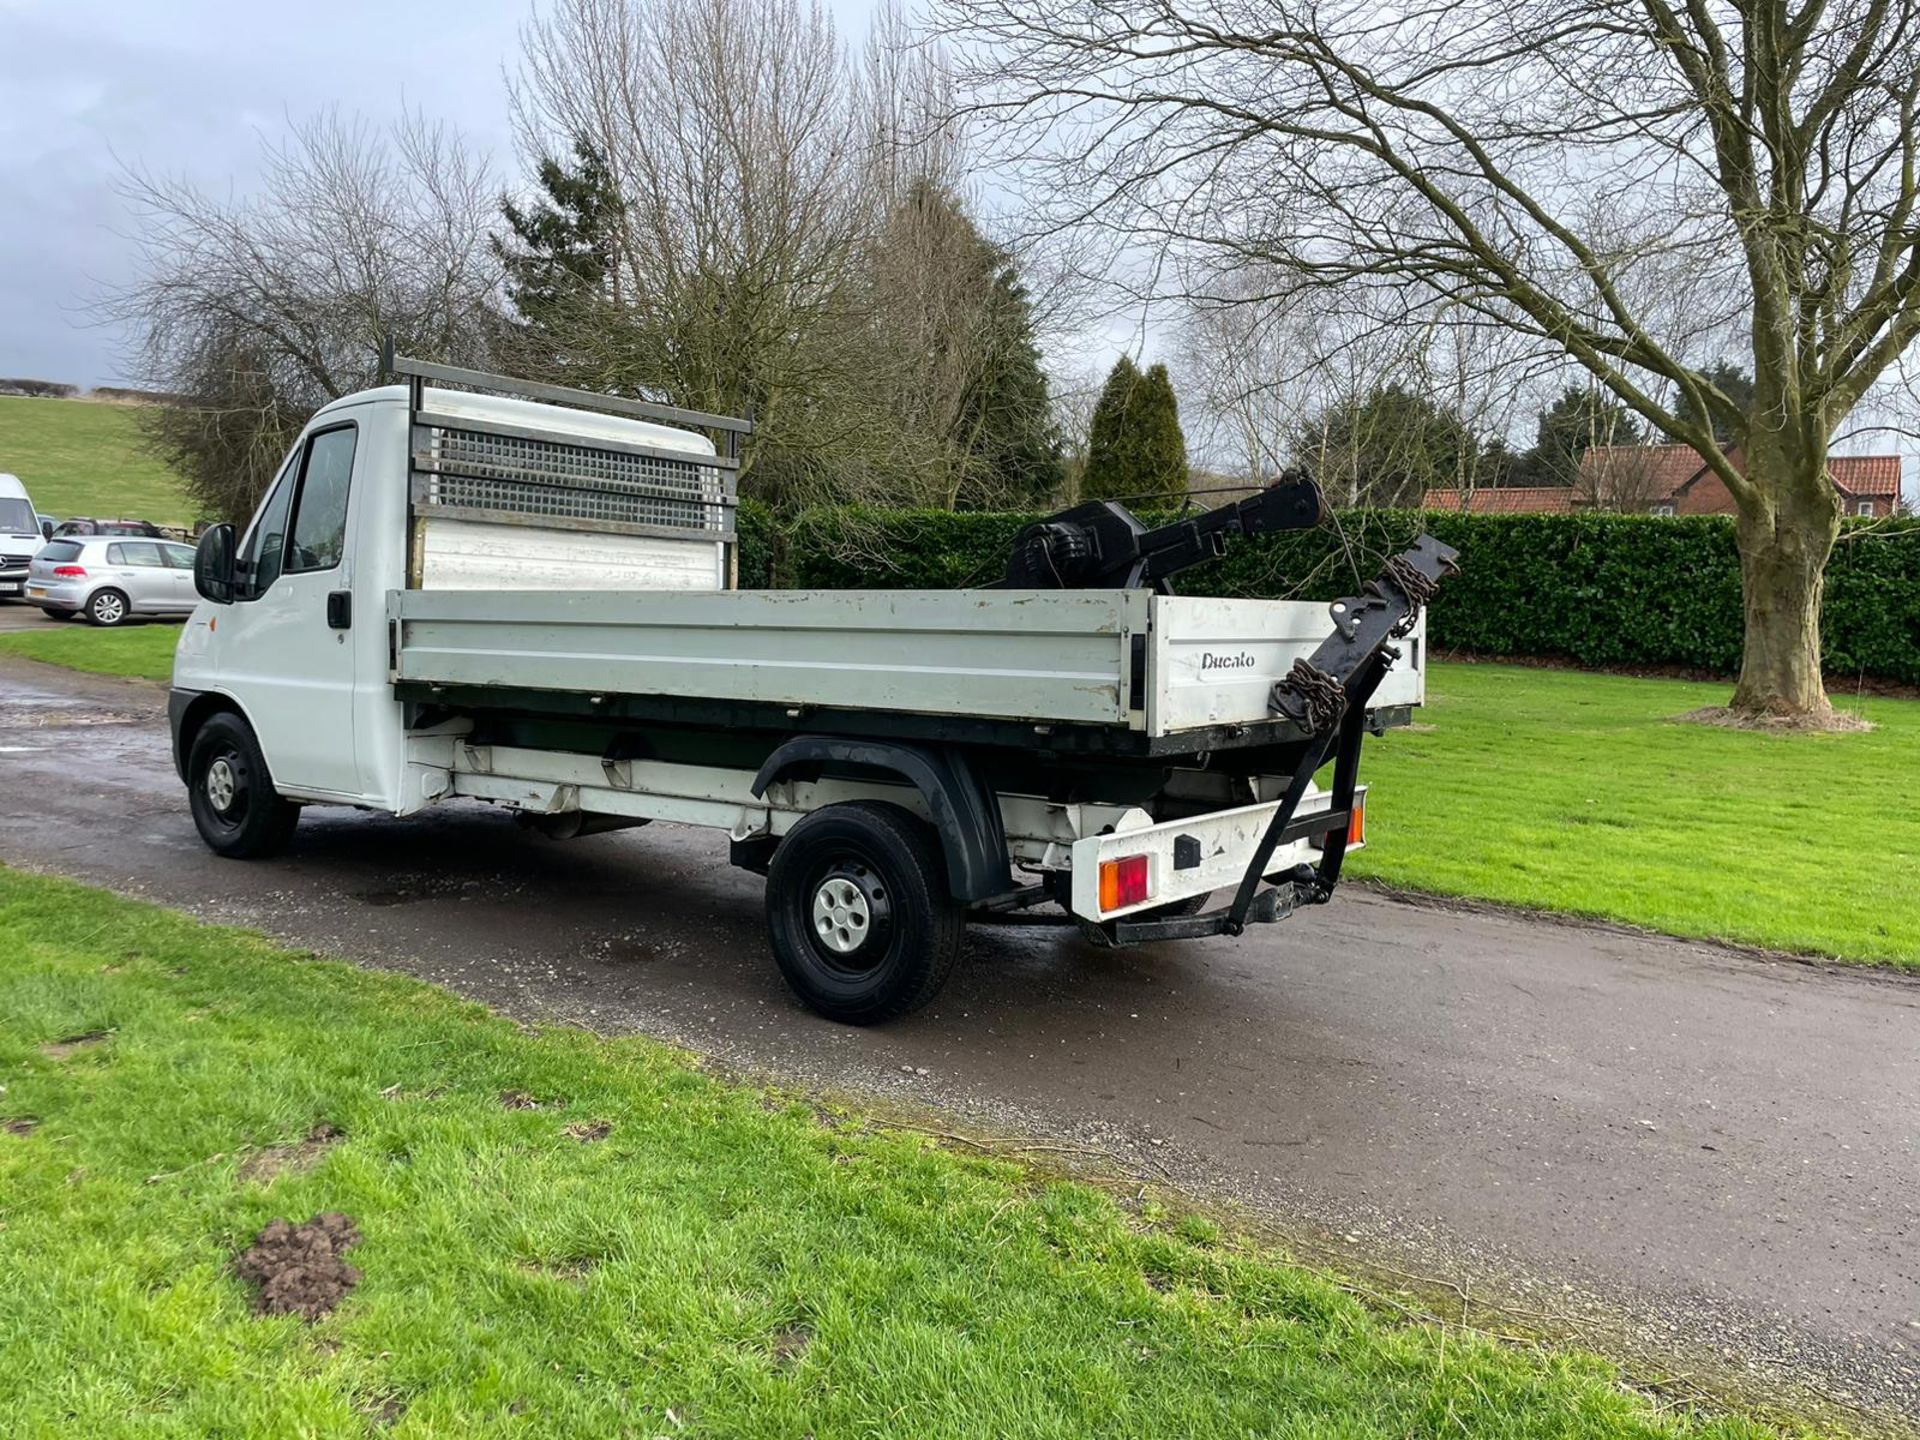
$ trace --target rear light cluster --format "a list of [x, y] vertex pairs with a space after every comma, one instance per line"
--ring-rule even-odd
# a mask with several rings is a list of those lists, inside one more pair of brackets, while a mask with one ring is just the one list
[[57, 577], [70, 578], [85, 578], [88, 573], [84, 566], [67, 564], [65, 565], [56, 565], [53, 570], [53, 574]]
[[1147, 855], [1135, 855], [1101, 862], [1099, 869], [1099, 904], [1102, 912], [1108, 912], [1146, 901], [1150, 898], [1149, 859]]
[[[1365, 792], [1360, 792], [1355, 795], [1347, 829], [1346, 849], [1356, 849], [1365, 846], [1366, 812], [1366, 801]], [[1324, 851], [1332, 832], [1326, 834], [1311, 836], [1307, 842], [1312, 849]]]

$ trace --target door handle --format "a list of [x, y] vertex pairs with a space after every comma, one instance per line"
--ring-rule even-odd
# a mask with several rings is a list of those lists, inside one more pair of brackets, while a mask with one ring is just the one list
[[351, 628], [351, 591], [340, 590], [331, 592], [327, 595], [326, 613], [328, 628], [335, 630], [345, 630]]

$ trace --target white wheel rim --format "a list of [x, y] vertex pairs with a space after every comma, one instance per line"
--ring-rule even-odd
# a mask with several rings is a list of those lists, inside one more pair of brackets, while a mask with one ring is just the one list
[[816, 891], [812, 907], [812, 917], [816, 933], [823, 944], [838, 954], [848, 954], [860, 948], [870, 932], [871, 914], [866, 896], [857, 885], [845, 878], [834, 876], [823, 882]]
[[222, 757], [214, 760], [207, 772], [205, 783], [206, 795], [216, 811], [224, 815], [232, 804], [236, 790], [236, 779], [227, 758]]
[[123, 606], [119, 599], [112, 595], [104, 595], [95, 602], [95, 610], [98, 617], [104, 621], [113, 622], [118, 621], [123, 613]]

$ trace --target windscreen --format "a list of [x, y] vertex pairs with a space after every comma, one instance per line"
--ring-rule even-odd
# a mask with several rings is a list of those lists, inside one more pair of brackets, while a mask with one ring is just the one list
[[67, 562], [77, 559], [81, 556], [83, 548], [80, 544], [70, 541], [53, 541], [45, 545], [40, 552], [38, 559], [54, 562]]
[[25, 499], [11, 498], [0, 498], [0, 530], [21, 534], [38, 533], [37, 518], [29, 502]]

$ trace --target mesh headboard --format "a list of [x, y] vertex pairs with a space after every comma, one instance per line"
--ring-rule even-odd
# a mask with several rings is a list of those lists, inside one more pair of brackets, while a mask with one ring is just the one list
[[509, 524], [515, 517], [638, 526], [720, 534], [731, 532], [730, 493], [731, 469], [705, 457], [672, 455], [468, 427], [423, 415], [419, 418], [425, 448], [415, 453], [422, 484], [415, 486], [415, 505], [487, 514]]

